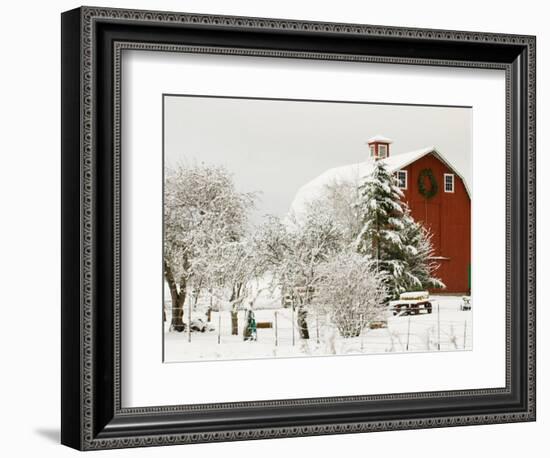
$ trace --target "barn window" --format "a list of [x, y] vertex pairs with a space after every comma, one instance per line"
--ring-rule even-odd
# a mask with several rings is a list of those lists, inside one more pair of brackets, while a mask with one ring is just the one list
[[454, 193], [454, 181], [455, 175], [453, 174], [444, 174], [444, 191], [447, 193]]
[[405, 170], [398, 170], [396, 174], [397, 181], [398, 183], [398, 188], [406, 190], [407, 188], [407, 171]]
[[374, 157], [375, 155], [375, 149], [374, 145], [370, 145], [370, 153], [371, 157]]
[[387, 156], [387, 145], [385, 144], [379, 144], [378, 147], [378, 154], [379, 158], [386, 158]]

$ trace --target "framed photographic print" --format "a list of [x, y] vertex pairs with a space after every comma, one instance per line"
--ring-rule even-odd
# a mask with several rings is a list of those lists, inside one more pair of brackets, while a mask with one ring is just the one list
[[83, 7], [62, 14], [62, 444], [83, 450], [527, 421], [535, 420], [535, 37], [527, 36]]

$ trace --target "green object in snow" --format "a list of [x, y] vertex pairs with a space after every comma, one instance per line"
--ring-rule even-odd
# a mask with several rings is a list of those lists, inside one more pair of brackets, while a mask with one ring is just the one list
[[247, 315], [247, 322], [244, 333], [244, 340], [256, 340], [257, 336], [257, 332], [256, 321], [254, 315], [254, 313], [250, 310]]

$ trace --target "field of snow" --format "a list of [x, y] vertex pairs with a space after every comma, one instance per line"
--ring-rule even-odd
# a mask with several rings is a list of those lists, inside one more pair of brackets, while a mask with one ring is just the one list
[[191, 332], [191, 342], [187, 332], [169, 332], [170, 315], [165, 325], [165, 362], [171, 362], [263, 358], [366, 354], [394, 352], [455, 351], [472, 350], [472, 311], [459, 311], [462, 300], [460, 296], [432, 296], [433, 313], [410, 316], [393, 316], [390, 312], [387, 318], [388, 328], [372, 329], [365, 329], [360, 337], [345, 339], [339, 336], [338, 331], [322, 317], [317, 318], [311, 313], [308, 319], [310, 340], [301, 340], [295, 325], [293, 328], [292, 312], [290, 308], [265, 309], [255, 310], [256, 322], [272, 322], [273, 329], [258, 329], [257, 341], [243, 341], [244, 311], [239, 312], [239, 336], [231, 336], [230, 312], [212, 312], [211, 324], [214, 329], [203, 333]]

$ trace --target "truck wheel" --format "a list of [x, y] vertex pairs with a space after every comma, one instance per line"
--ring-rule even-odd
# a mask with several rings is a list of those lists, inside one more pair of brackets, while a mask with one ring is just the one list
[[428, 314], [431, 314], [432, 312], [432, 304], [428, 302], [425, 306], [426, 309]]

